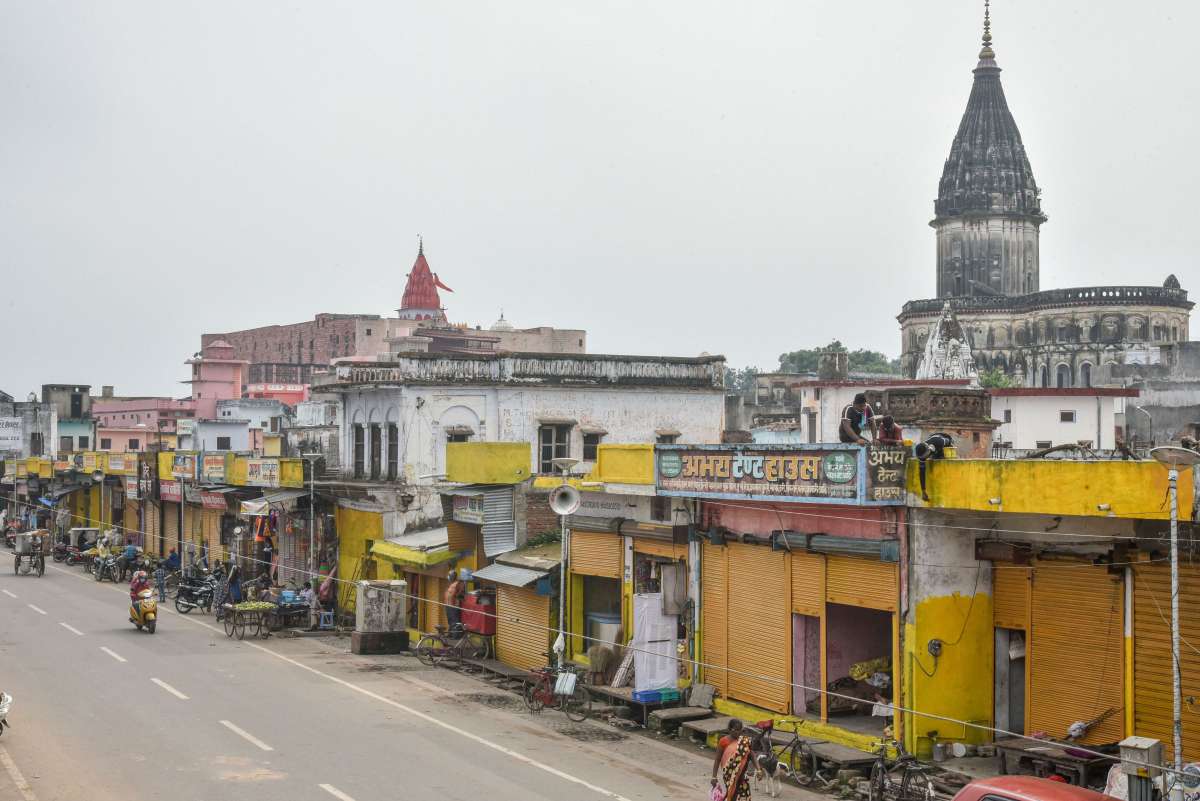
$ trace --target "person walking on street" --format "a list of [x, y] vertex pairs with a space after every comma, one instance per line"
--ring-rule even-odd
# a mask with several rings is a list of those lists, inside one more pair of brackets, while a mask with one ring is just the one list
[[739, 727], [735, 736], [731, 725], [730, 741], [718, 757], [719, 776], [715, 774], [712, 779], [713, 786], [719, 788], [721, 795], [714, 794], [713, 798], [722, 801], [749, 801], [751, 794], [749, 770], [752, 759], [752, 740], [743, 727]]
[[465, 583], [459, 579], [457, 571], [451, 570], [448, 575], [449, 584], [444, 595], [444, 601], [446, 608], [446, 617], [452, 633], [461, 627], [461, 606], [465, 590]]
[[166, 598], [166, 589], [165, 587], [167, 572], [163, 562], [159, 562], [154, 572], [154, 579], [158, 595], [158, 601], [165, 604]]

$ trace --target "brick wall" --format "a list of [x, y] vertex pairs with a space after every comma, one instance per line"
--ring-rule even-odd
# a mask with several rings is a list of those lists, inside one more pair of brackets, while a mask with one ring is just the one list
[[549, 493], [529, 493], [526, 497], [526, 538], [536, 536], [548, 531], [558, 531], [561, 527], [559, 516], [553, 512], [549, 505]]
[[314, 320], [294, 324], [269, 326], [233, 332], [203, 334], [201, 338], [202, 348], [217, 340], [224, 340], [234, 347], [235, 358], [248, 360], [251, 364], [247, 382], [308, 382], [313, 367], [327, 367], [332, 359], [355, 354], [358, 344], [356, 340], [356, 322], [365, 319], [379, 320], [382, 327], [384, 321], [376, 315], [340, 315], [318, 314]]

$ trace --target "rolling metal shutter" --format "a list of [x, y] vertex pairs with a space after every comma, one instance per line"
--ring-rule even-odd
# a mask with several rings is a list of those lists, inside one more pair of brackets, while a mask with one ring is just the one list
[[724, 547], [710, 545], [705, 541], [702, 554], [702, 601], [701, 605], [702, 647], [701, 659], [706, 666], [703, 670], [704, 682], [715, 687], [723, 697], [728, 697], [728, 675], [725, 669], [728, 665], [728, 604], [727, 553]]
[[618, 579], [622, 576], [622, 539], [612, 534], [602, 533], [578, 532], [572, 531], [570, 537], [570, 560], [569, 569], [572, 573]]
[[1103, 568], [1082, 562], [1040, 563], [1033, 569], [1031, 617], [1028, 651], [1027, 732], [1042, 731], [1056, 739], [1066, 738], [1068, 726], [1077, 721], [1090, 722], [1111, 709], [1109, 717], [1091, 728], [1082, 743], [1113, 743], [1123, 738], [1123, 582]]
[[884, 562], [870, 559], [837, 555], [828, 555], [826, 565], [826, 600], [830, 602], [879, 610], [895, 612], [898, 607], [898, 572], [896, 563]]
[[993, 568], [993, 619], [995, 627], [1012, 629], [1027, 630], [1029, 623], [1032, 569], [1010, 563], [994, 563]]
[[182, 559], [183, 549], [180, 541], [179, 524], [179, 504], [166, 502], [161, 504], [162, 516], [162, 529], [167, 551], [173, 548], [178, 550]]
[[687, 560], [688, 549], [685, 545], [634, 537], [634, 548], [635, 552], [651, 555], [673, 560]]
[[513, 506], [513, 489], [509, 487], [486, 491], [484, 498], [484, 522], [482, 529], [485, 556], [492, 557], [514, 550], [516, 546]]
[[795, 613], [818, 617], [824, 615], [825, 594], [825, 557], [819, 554], [813, 554], [801, 551], [790, 553], [791, 567], [791, 611]]
[[791, 696], [791, 647], [790, 588], [787, 573], [786, 553], [765, 547], [730, 543], [728, 547], [729, 617], [737, 623], [728, 627], [729, 697], [777, 712], [788, 713]]
[[164, 546], [158, 503], [144, 498], [140, 503], [143, 513], [143, 526], [145, 533], [145, 540], [144, 547], [153, 554], [164, 555], [169, 551], [169, 546]]
[[[1161, 563], [1134, 566], [1134, 636], [1133, 651], [1134, 673], [1134, 734], [1161, 740], [1169, 762], [1173, 754], [1173, 707], [1171, 698], [1170, 583], [1169, 566]], [[1179, 598], [1181, 631], [1180, 661], [1182, 694], [1184, 698], [1200, 696], [1200, 657], [1195, 648], [1200, 645], [1200, 568], [1181, 565]], [[1186, 762], [1200, 759], [1200, 720], [1190, 713], [1191, 705], [1185, 705], [1183, 717], [1183, 748]]]
[[441, 604], [447, 585], [445, 578], [437, 578], [423, 574], [420, 583], [420, 591], [424, 608], [424, 618], [426, 631], [433, 632], [437, 625], [446, 625], [445, 607]]
[[497, 617], [495, 644], [498, 659], [506, 664], [523, 669], [532, 670], [547, 665], [547, 653], [549, 649], [549, 621], [550, 601], [548, 596], [539, 596], [531, 589], [497, 585], [496, 611]]

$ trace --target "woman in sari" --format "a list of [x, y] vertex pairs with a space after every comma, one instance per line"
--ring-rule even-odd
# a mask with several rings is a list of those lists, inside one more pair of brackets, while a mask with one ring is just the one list
[[736, 739], [726, 746], [720, 760], [720, 786], [725, 789], [720, 798], [724, 801], [749, 801], [751, 794], [749, 772], [752, 755], [752, 739], [742, 729]]

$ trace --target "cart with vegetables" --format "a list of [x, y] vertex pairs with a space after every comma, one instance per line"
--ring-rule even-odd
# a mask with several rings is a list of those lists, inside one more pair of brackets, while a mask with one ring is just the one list
[[225, 633], [229, 637], [243, 640], [247, 633], [264, 639], [270, 636], [272, 629], [276, 627], [277, 605], [266, 601], [246, 601], [236, 604], [225, 604], [223, 617]]

